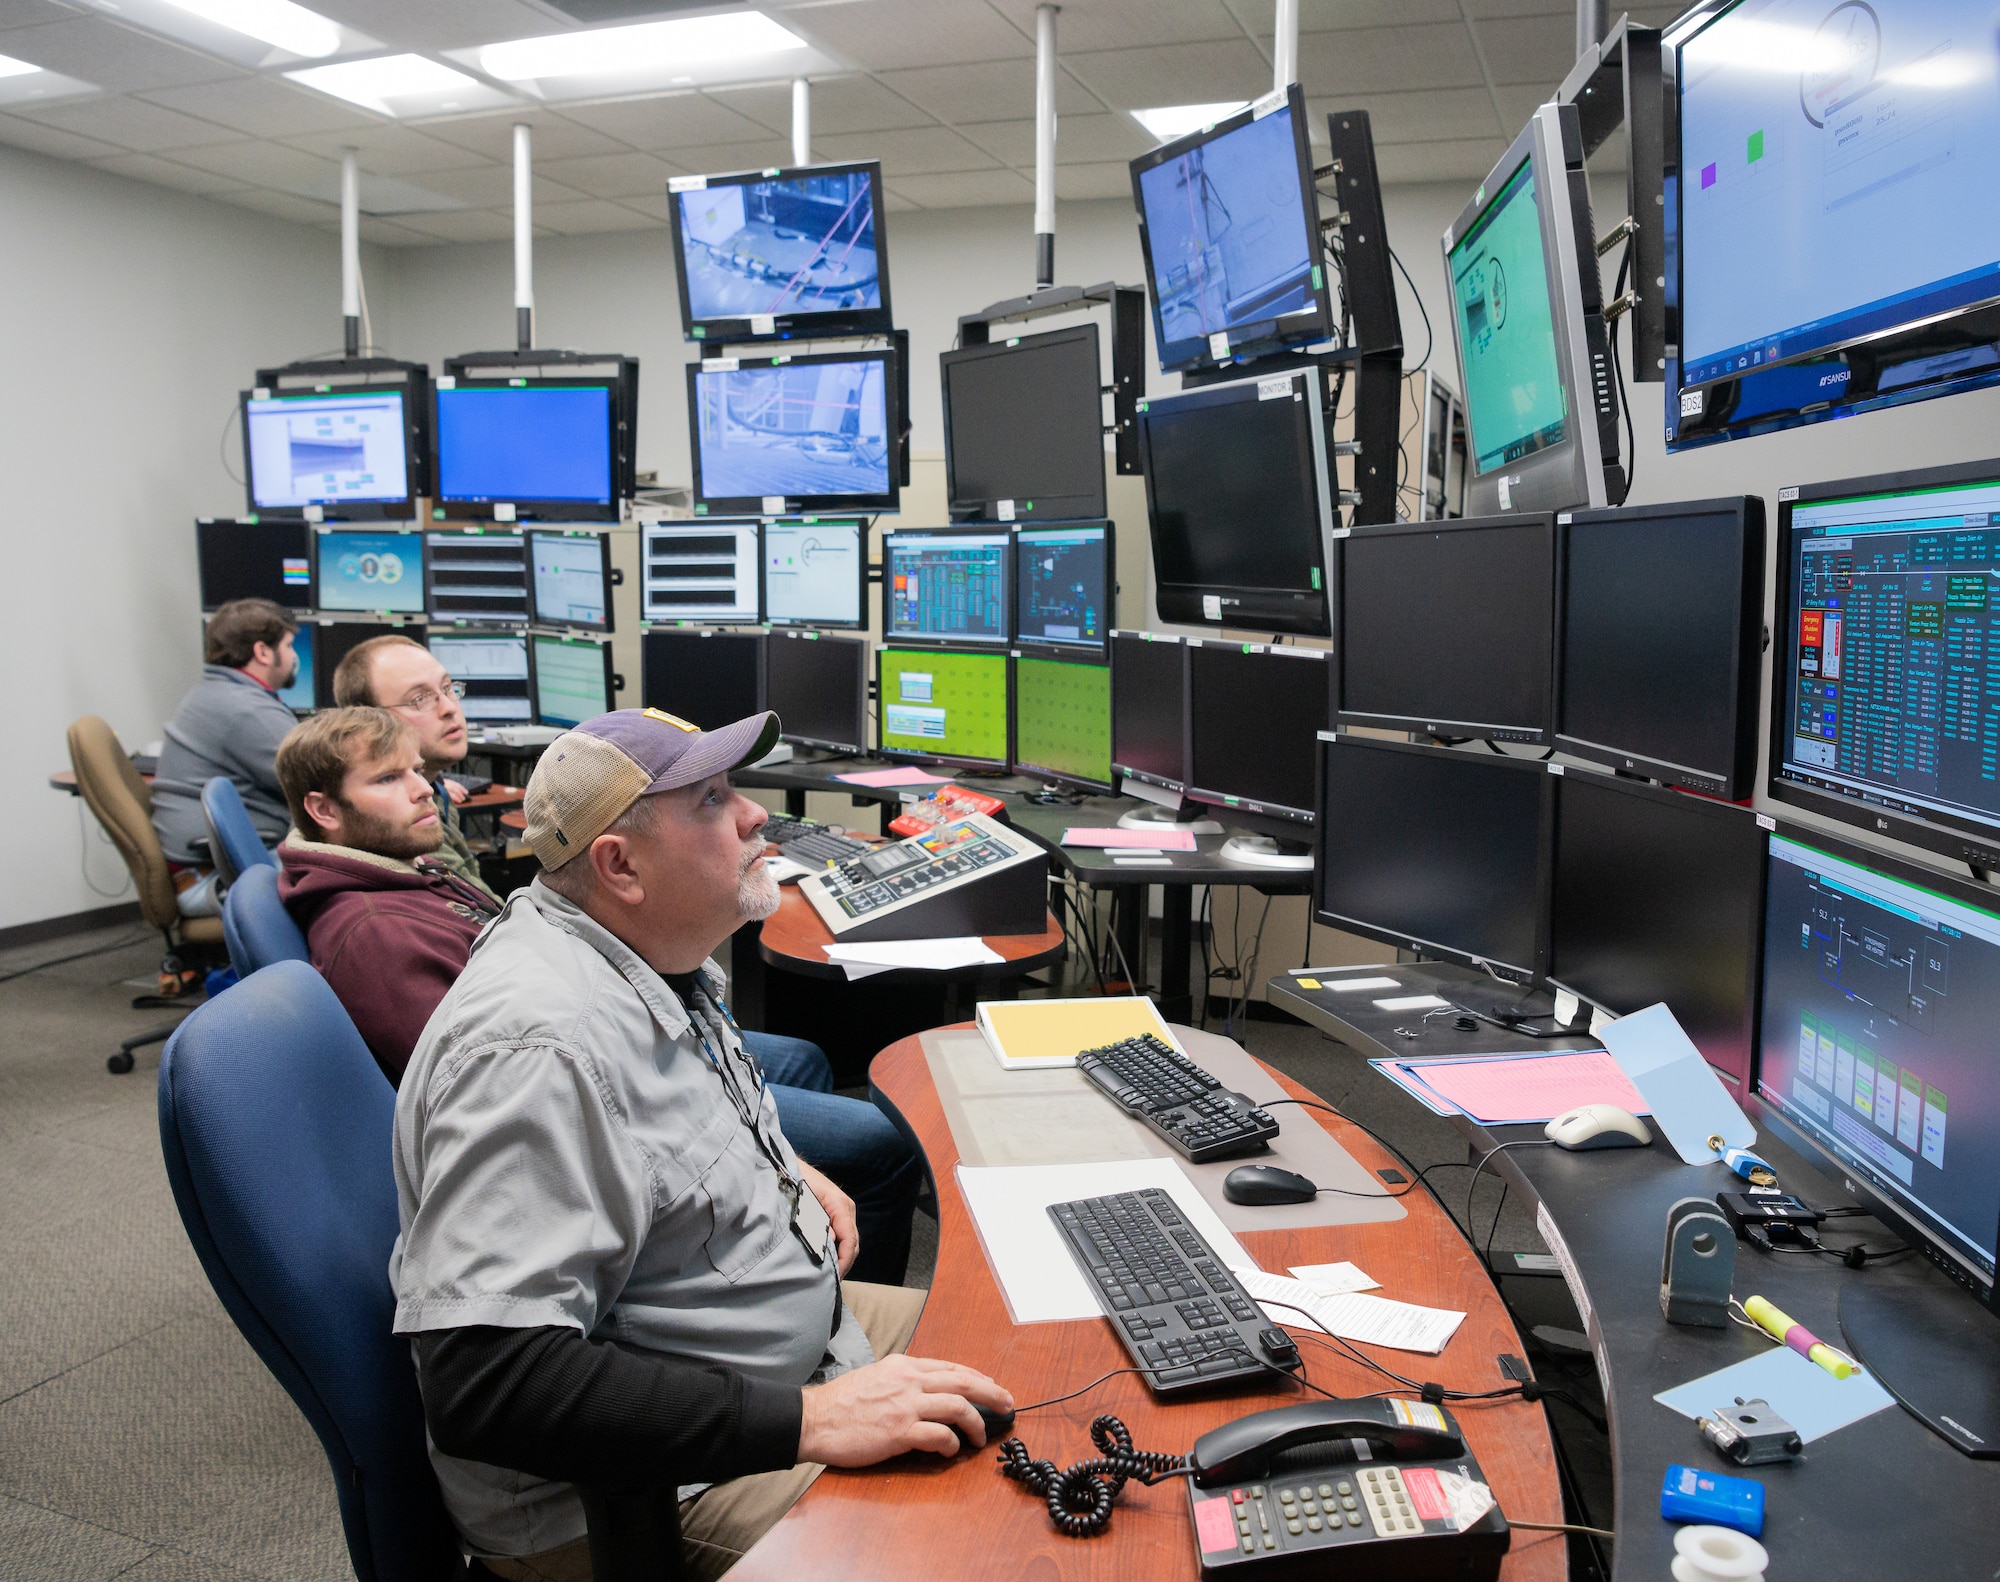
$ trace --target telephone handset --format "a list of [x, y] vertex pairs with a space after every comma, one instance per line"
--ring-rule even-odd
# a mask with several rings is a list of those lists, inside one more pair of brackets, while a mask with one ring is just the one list
[[1493, 1582], [1512, 1537], [1454, 1418], [1444, 1408], [1420, 1401], [1364, 1398], [1321, 1400], [1255, 1413], [1199, 1437], [1188, 1459], [1195, 1472], [1186, 1485], [1203, 1578], [1311, 1578], [1318, 1582], [1378, 1578], [1391, 1563], [1399, 1582]]

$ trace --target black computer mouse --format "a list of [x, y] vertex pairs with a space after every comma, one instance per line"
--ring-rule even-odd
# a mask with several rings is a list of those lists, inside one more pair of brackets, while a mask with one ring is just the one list
[[[1015, 1419], [1015, 1414], [1012, 1410], [998, 1411], [976, 1406], [985, 1431], [986, 1448], [994, 1448], [1011, 1432]], [[970, 1443], [965, 1435], [956, 1425], [952, 1425], [952, 1430], [958, 1441], [960, 1453], [977, 1448]]]
[[1297, 1173], [1271, 1165], [1244, 1165], [1233, 1170], [1225, 1177], [1223, 1188], [1225, 1197], [1232, 1203], [1247, 1205], [1271, 1205], [1300, 1203], [1314, 1200], [1319, 1191], [1315, 1183]]

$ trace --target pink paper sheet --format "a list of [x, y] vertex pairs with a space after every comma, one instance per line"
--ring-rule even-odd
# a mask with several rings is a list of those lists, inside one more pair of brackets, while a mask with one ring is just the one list
[[888, 788], [906, 786], [944, 784], [948, 778], [934, 775], [915, 767], [896, 767], [869, 771], [848, 773], [835, 776], [837, 780], [870, 788]]
[[1484, 1125], [1546, 1121], [1586, 1103], [1611, 1103], [1638, 1115], [1648, 1113], [1645, 1101], [1608, 1051], [1590, 1050], [1527, 1057], [1397, 1062], [1403, 1070], [1430, 1088], [1438, 1097]]
[[1065, 830], [1060, 844], [1073, 847], [1126, 848], [1190, 852], [1197, 849], [1193, 833], [1188, 830], [1162, 829], [1156, 832], [1117, 828], [1089, 828], [1073, 827]]

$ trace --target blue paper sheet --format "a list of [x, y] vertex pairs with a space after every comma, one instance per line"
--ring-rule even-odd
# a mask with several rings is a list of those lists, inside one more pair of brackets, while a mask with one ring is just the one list
[[1659, 1004], [1604, 1025], [1598, 1032], [1605, 1046], [1643, 1096], [1654, 1118], [1685, 1163], [1702, 1164], [1718, 1161], [1721, 1151], [1708, 1146], [1710, 1136], [1720, 1136], [1723, 1148], [1755, 1146], [1756, 1130], [1664, 1004]]
[[1654, 1396], [1657, 1401], [1692, 1420], [1738, 1400], [1764, 1399], [1778, 1415], [1791, 1423], [1808, 1443], [1894, 1404], [1893, 1397], [1863, 1371], [1842, 1380], [1787, 1347], [1774, 1345], [1770, 1351]]

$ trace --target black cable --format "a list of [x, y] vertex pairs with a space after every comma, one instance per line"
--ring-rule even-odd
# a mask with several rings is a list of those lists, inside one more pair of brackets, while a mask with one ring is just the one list
[[[1631, 411], [1627, 394], [1617, 331], [1614, 325], [1608, 337], [1620, 404], [1623, 413], [1627, 439], [1627, 450], [1624, 468], [1624, 487], [1618, 503], [1622, 507], [1629, 498], [1633, 486], [1636, 467], [1636, 440]], [[1614, 299], [1622, 295], [1632, 255], [1632, 242], [1627, 238], [1614, 288]], [[1633, 331], [1633, 342], [1636, 354], [1637, 345], [1636, 326]]]
[[1392, 261], [1405, 280], [1419, 309], [1426, 331], [1427, 342], [1424, 355], [1409, 372], [1414, 373], [1420, 372], [1426, 366], [1434, 346], [1434, 333], [1422, 297], [1392, 246], [1388, 251]]
[[[1465, 1232], [1469, 1242], [1475, 1241], [1472, 1226], [1473, 1195], [1479, 1178], [1489, 1161], [1503, 1151], [1525, 1146], [1553, 1146], [1552, 1140], [1545, 1138], [1530, 1138], [1500, 1144], [1487, 1151], [1478, 1162], [1468, 1186], [1465, 1219]], [[1496, 1208], [1494, 1221], [1487, 1240], [1488, 1250], [1486, 1268], [1490, 1275], [1490, 1246], [1506, 1196], [1504, 1188], [1500, 1208]]]
[[[1441, 1168], [1470, 1168], [1461, 1162], [1443, 1162], [1419, 1169], [1401, 1149], [1366, 1124], [1324, 1102], [1286, 1097], [1259, 1101], [1259, 1107], [1267, 1109], [1284, 1103], [1321, 1110], [1359, 1128], [1401, 1163], [1422, 1183], [1441, 1209], [1449, 1216], [1451, 1212], [1426, 1178], [1430, 1170]], [[1405, 1194], [1388, 1194], [1383, 1196], [1400, 1196]]]
[[998, 1462], [1003, 1476], [1019, 1482], [1044, 1499], [1054, 1525], [1067, 1536], [1081, 1538], [1099, 1535], [1108, 1527], [1114, 1501], [1129, 1480], [1149, 1486], [1166, 1478], [1193, 1472], [1184, 1456], [1134, 1450], [1129, 1430], [1117, 1416], [1106, 1413], [1094, 1419], [1088, 1432], [1100, 1456], [1079, 1462], [1062, 1472], [1052, 1461], [1031, 1459], [1022, 1440], [1010, 1436], [999, 1448]]
[[138, 946], [152, 936], [152, 930], [146, 929], [135, 936], [70, 954], [49, 959], [0, 975], [0, 985], [51, 967]]

